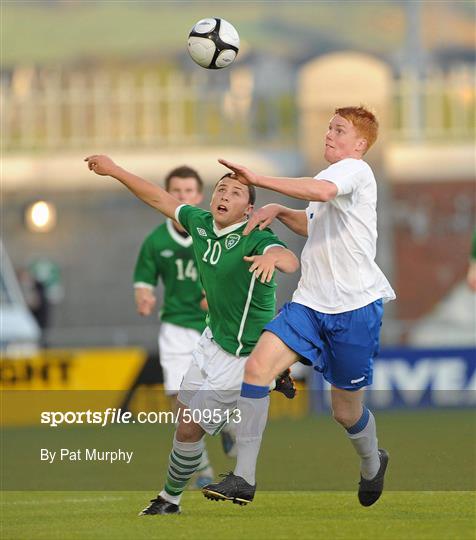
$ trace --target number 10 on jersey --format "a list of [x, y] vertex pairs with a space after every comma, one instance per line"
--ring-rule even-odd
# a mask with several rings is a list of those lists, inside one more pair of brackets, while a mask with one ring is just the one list
[[220, 258], [221, 254], [221, 246], [219, 242], [215, 241], [212, 247], [212, 240], [207, 238], [208, 247], [202, 258], [203, 261], [207, 263], [209, 262], [213, 265], [216, 265]]

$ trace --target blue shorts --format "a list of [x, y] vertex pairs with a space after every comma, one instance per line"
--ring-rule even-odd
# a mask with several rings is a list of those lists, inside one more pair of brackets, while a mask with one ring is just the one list
[[382, 299], [358, 309], [336, 314], [326, 314], [294, 302], [285, 304], [275, 318], [263, 328], [275, 334], [290, 348], [300, 355], [302, 362], [321, 372], [326, 380], [335, 387], [347, 390], [357, 390], [372, 383], [373, 367], [373, 359], [377, 356], [379, 349], [379, 337], [383, 313]]

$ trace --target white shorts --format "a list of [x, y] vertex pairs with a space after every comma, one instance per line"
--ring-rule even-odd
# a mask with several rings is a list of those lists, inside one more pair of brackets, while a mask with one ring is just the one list
[[229, 419], [239, 397], [243, 380], [245, 363], [248, 357], [238, 357], [226, 352], [214, 342], [210, 328], [206, 328], [201, 337], [193, 356], [193, 360], [183, 380], [177, 400], [190, 408], [192, 412], [196, 409], [199, 414], [194, 416], [194, 421], [197, 421], [206, 432], [212, 435], [217, 434]]
[[163, 373], [165, 393], [168, 395], [174, 395], [178, 393], [180, 386], [185, 374], [190, 366], [193, 358], [193, 352], [199, 342], [200, 334], [197, 330], [186, 328], [167, 322], [162, 322], [160, 327], [158, 339], [159, 353], [159, 358]]

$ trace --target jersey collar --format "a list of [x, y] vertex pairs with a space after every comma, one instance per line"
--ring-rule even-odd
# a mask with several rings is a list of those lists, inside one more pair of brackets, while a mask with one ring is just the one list
[[166, 222], [167, 229], [170, 235], [175, 242], [182, 246], [187, 247], [191, 246], [193, 241], [192, 237], [189, 234], [189, 236], [185, 238], [178, 233], [173, 225], [173, 221], [169, 218], [168, 219], [167, 217]]
[[225, 235], [238, 229], [248, 222], [246, 221], [240, 222], [229, 226], [223, 229], [219, 229], [217, 228], [214, 220], [213, 221], [213, 230], [215, 234], [217, 237], [221, 237]]

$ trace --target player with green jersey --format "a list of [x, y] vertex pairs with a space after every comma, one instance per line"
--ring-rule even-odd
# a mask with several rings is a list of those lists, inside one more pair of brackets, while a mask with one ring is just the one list
[[293, 272], [300, 266], [298, 260], [269, 229], [253, 231], [247, 238], [242, 235], [254, 203], [255, 191], [253, 187], [243, 185], [229, 174], [220, 179], [215, 187], [210, 205], [211, 213], [182, 204], [164, 190], [121, 168], [106, 156], [93, 155], [86, 158], [89, 169], [100, 175], [109, 175], [121, 182], [139, 198], [170, 218], [175, 218], [191, 234], [198, 268], [209, 304], [208, 324], [194, 353], [194, 359], [182, 383], [178, 398], [181, 408], [179, 421], [174, 437], [164, 489], [139, 515], [175, 514], [180, 512], [180, 499], [187, 483], [200, 463], [205, 433], [216, 434], [232, 415], [240, 392], [245, 363], [265, 323], [275, 315], [275, 292], [274, 271]]
[[165, 223], [155, 228], [146, 238], [139, 253], [134, 272], [134, 288], [145, 288], [153, 290], [157, 284], [157, 278], [160, 277], [164, 286], [163, 302], [160, 311], [160, 321], [171, 323], [186, 328], [191, 328], [201, 333], [205, 327], [205, 311], [199, 306], [204, 296], [198, 275], [193, 253], [191, 236], [186, 233], [182, 235], [176, 229], [172, 220], [167, 219]]
[[[146, 238], [141, 247], [134, 270], [134, 284], [136, 305], [139, 314], [147, 316], [151, 314], [156, 303], [154, 292], [160, 278], [164, 287], [163, 300], [159, 315], [161, 322], [159, 337], [160, 362], [163, 370], [165, 391], [169, 395], [177, 395], [182, 380], [191, 362], [192, 353], [205, 326], [206, 304], [195, 261], [191, 237], [180, 224], [168, 218], [165, 223], [155, 228]], [[165, 178], [165, 189], [182, 202], [193, 205], [198, 204], [202, 201], [203, 182], [197, 172], [190, 167], [182, 166], [171, 171]]]
[[[254, 235], [242, 236], [246, 221], [236, 223], [222, 229], [217, 229], [213, 216], [210, 212], [184, 205], [177, 208], [176, 218], [191, 234], [197, 259], [197, 263], [203, 286], [206, 291], [209, 308], [207, 323], [212, 332], [215, 342], [228, 353], [239, 356], [248, 356], [256, 342], [263, 327], [275, 314], [275, 291], [276, 285], [274, 281], [262, 283], [244, 262], [250, 254], [263, 254], [272, 246], [285, 246], [269, 229], [255, 231]], [[218, 193], [223, 188], [217, 186]]]

